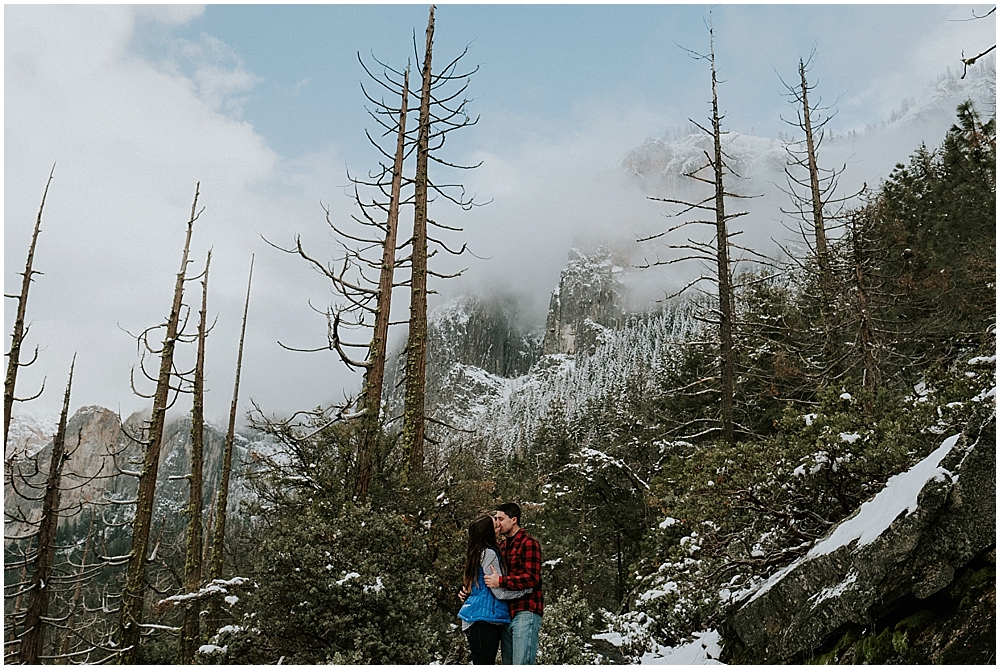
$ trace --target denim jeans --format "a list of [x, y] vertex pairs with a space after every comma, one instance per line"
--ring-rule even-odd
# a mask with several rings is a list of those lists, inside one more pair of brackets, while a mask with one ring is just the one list
[[538, 646], [538, 638], [542, 617], [535, 613], [528, 611], [519, 611], [515, 615], [511, 623], [505, 627], [501, 635], [500, 647], [503, 664], [534, 664]]

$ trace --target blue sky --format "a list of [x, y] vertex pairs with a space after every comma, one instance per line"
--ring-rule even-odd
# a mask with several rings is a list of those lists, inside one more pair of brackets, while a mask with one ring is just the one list
[[[937, 74], [949, 53], [954, 67], [963, 48], [977, 52], [983, 43], [982, 24], [955, 22], [972, 16], [975, 7], [948, 5], [465, 5], [444, 4], [437, 9], [436, 53], [439, 58], [454, 56], [468, 45], [467, 63], [480, 66], [470, 90], [484, 127], [469, 144], [501, 143], [516, 135], [545, 131], [580, 120], [591, 108], [617, 105], [663, 111], [663, 126], [705, 113], [693, 95], [705, 86], [704, 70], [679, 47], [707, 51], [706, 23], [712, 10], [723, 95], [734, 128], [772, 136], [784, 127], [777, 115], [783, 111], [779, 76], [794, 76], [796, 61], [817, 47], [815, 73], [829, 99], [840, 98], [841, 126], [850, 129], [884, 117], [908, 89]], [[141, 25], [134, 40], [136, 49], [154, 61], [173, 55], [178, 38], [194, 42], [204, 34], [221, 40], [259, 81], [242, 103], [243, 116], [280, 154], [291, 157], [331, 143], [364, 156], [361, 128], [371, 124], [364, 115], [356, 53], [402, 67], [413, 55], [412, 36], [422, 43], [427, 6], [409, 5], [211, 5], [183, 26]], [[502, 124], [512, 116], [523, 122]]]
[[[374, 125], [365, 112], [356, 53], [402, 67], [412, 55], [412, 35], [422, 44], [427, 5], [5, 5], [4, 292], [15, 292], [46, 176], [57, 162], [36, 258], [38, 276], [29, 300], [30, 346], [41, 346], [39, 363], [21, 373], [22, 395], [49, 378], [45, 396], [25, 409], [55, 411], [73, 351], [80, 351], [73, 405], [101, 404], [127, 414], [148, 404], [129, 392], [129, 371], [138, 358], [129, 335], [162, 320], [168, 307], [194, 184], [200, 180], [204, 212], [195, 231], [193, 252], [199, 263], [213, 249], [210, 307], [220, 320], [209, 342], [209, 415], [220, 419], [227, 411], [247, 266], [257, 254], [243, 393], [278, 413], [337, 400], [358, 383], [331, 354], [297, 355], [277, 348], [276, 340], [304, 347], [322, 344], [325, 324], [308, 306], [329, 304], [330, 293], [322, 278], [297, 261], [266, 246], [261, 237], [288, 244], [297, 233], [318, 256], [334, 254], [319, 202], [326, 203], [337, 220], [350, 218], [352, 202], [344, 195], [345, 169], [367, 171], [378, 158], [363, 136]], [[479, 124], [449, 138], [447, 159], [484, 166], [465, 177], [472, 191], [492, 204], [470, 212], [442, 211], [484, 260], [467, 259], [468, 275], [443, 287], [431, 304], [466, 291], [510, 290], [522, 296], [532, 317], [540, 318], [572, 245], [613, 233], [624, 239], [663, 225], [662, 212], [620, 174], [622, 156], [645, 140], [707, 118], [709, 94], [707, 68], [677, 46], [706, 50], [708, 5], [443, 5], [436, 12], [435, 64], [469, 48], [467, 63], [481, 66], [468, 89]], [[787, 128], [779, 118], [791, 113], [775, 70], [788, 78], [815, 44], [813, 78], [824, 101], [837, 103], [831, 129], [840, 134], [885, 119], [908, 98], [921, 96], [947, 70], [957, 71], [961, 52], [976, 54], [995, 42], [995, 20], [963, 21], [993, 5], [725, 5], [713, 9], [722, 108], [727, 129], [770, 137]], [[856, 178], [876, 182], [921, 143], [938, 144], [943, 126], [903, 136], [890, 147], [853, 162]], [[5, 328], [13, 321], [13, 300], [6, 300]], [[771, 222], [777, 213], [752, 214]]]

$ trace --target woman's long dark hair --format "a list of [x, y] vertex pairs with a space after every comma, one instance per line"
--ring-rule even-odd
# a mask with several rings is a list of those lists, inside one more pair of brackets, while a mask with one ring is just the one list
[[497, 543], [494, 521], [491, 515], [484, 515], [477, 518], [469, 524], [468, 533], [469, 537], [466, 558], [463, 575], [463, 585], [470, 590], [477, 581], [482, 558], [482, 552], [487, 548], [492, 549], [497, 555], [500, 562], [502, 571], [506, 571], [506, 564]]

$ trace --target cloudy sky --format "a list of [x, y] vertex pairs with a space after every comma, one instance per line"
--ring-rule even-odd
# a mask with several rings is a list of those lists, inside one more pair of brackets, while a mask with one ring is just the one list
[[[324, 278], [263, 242], [290, 243], [296, 234], [321, 258], [335, 254], [320, 203], [339, 221], [352, 214], [345, 170], [366, 171], [379, 160], [363, 134], [375, 125], [366, 114], [357, 54], [403, 68], [423, 34], [428, 6], [410, 5], [175, 5], [169, 6], [5, 5], [4, 288], [15, 294], [47, 175], [56, 163], [35, 260], [38, 275], [29, 298], [29, 348], [39, 346], [39, 361], [19, 375], [19, 395], [30, 394], [47, 377], [45, 395], [23, 408], [36, 413], [58, 411], [71, 357], [79, 352], [71, 408], [96, 403], [128, 414], [150, 403], [131, 394], [128, 377], [139, 356], [130, 334], [162, 321], [167, 315], [195, 184], [200, 181], [202, 213], [192, 240], [196, 268], [213, 249], [209, 310], [218, 322], [208, 341], [209, 418], [222, 421], [228, 411], [247, 271], [252, 253], [256, 258], [241, 394], [277, 414], [338, 400], [359, 382], [329, 353], [292, 353], [276, 345], [318, 346], [325, 340], [323, 320], [308, 305], [324, 306], [332, 300]], [[708, 5], [443, 5], [436, 12], [435, 62], [442, 64], [468, 47], [467, 63], [480, 68], [470, 82], [470, 109], [480, 123], [450, 138], [443, 157], [484, 166], [462, 178], [485, 206], [468, 213], [445, 207], [431, 214], [466, 231], [457, 237], [483, 259], [465, 257], [466, 276], [442, 287], [438, 301], [465, 291], [509, 290], [528, 297], [526, 309], [538, 318], [571, 246], [606, 235], [625, 237], [662, 225], [661, 214], [617, 168], [629, 148], [706, 117], [709, 94], [706, 67], [680, 49], [706, 50]], [[963, 49], [970, 56], [995, 43], [995, 20], [967, 21], [993, 5], [725, 5], [713, 8], [721, 102], [729, 129], [773, 138], [790, 114], [779, 76], [794, 77], [796, 62], [815, 48], [813, 75], [825, 100], [837, 103], [831, 129], [840, 134], [881, 121], [951, 68], [955, 72]], [[934, 146], [939, 137], [918, 137], [868, 170], [867, 180], [902, 160], [923, 140]], [[7, 300], [4, 323], [9, 342], [14, 300]]]

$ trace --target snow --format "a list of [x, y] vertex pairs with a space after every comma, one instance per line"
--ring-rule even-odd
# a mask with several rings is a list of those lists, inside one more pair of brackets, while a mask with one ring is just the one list
[[826, 587], [820, 592], [809, 598], [810, 601], [815, 600], [813, 607], [818, 605], [827, 599], [838, 597], [848, 590], [852, 589], [857, 580], [858, 576], [858, 572], [851, 572], [845, 580], [833, 587]]
[[337, 585], [342, 585], [348, 581], [353, 578], [360, 578], [360, 574], [356, 572], [351, 572], [346, 574], [342, 579], [336, 582]]
[[625, 641], [625, 639], [619, 632], [610, 632], [606, 633], [602, 633], [593, 635], [593, 639], [608, 641], [617, 648], [621, 647]]
[[660, 529], [664, 529], [675, 524], [679, 522], [679, 521], [675, 519], [670, 517], [666, 517], [658, 526]]
[[975, 357], [969, 360], [968, 365], [995, 364], [996, 360], [996, 354], [991, 356], [985, 356]]
[[990, 389], [983, 392], [973, 398], [973, 401], [978, 402], [991, 397], [995, 398], [996, 394], [996, 388], [995, 386]]
[[694, 639], [686, 644], [674, 647], [667, 647], [657, 646], [651, 651], [644, 654], [640, 661], [641, 664], [686, 665], [706, 665], [723, 664], [717, 660], [721, 653], [719, 633], [714, 630], [694, 634]]
[[239, 597], [234, 595], [229, 595], [224, 598], [224, 601], [231, 606], [236, 604], [239, 600]]
[[641, 594], [638, 601], [645, 602], [653, 600], [678, 590], [678, 586], [674, 581], [669, 581], [663, 584], [663, 589], [652, 589]]
[[55, 435], [60, 415], [56, 412], [35, 411], [19, 408], [12, 413], [7, 442], [5, 446], [5, 455], [9, 456], [15, 453], [21, 453], [27, 457], [33, 456], [51, 441]]
[[853, 444], [861, 438], [860, 434], [856, 433], [840, 433], [839, 436], [842, 441], [851, 444]]
[[[750, 598], [751, 602], [761, 596], [803, 562], [828, 554], [856, 542], [856, 548], [873, 543], [902, 513], [908, 515], [916, 511], [918, 494], [929, 481], [937, 479], [953, 479], [953, 474], [939, 466], [958, 441], [960, 434], [949, 436], [933, 453], [909, 470], [889, 478], [885, 488], [872, 499], [862, 505], [856, 514], [836, 527], [832, 534], [814, 545], [807, 554], [772, 575]], [[846, 581], [835, 587], [846, 588]]]
[[198, 652], [204, 654], [227, 653], [227, 646], [219, 646], [211, 644], [204, 644], [198, 648]]
[[909, 470], [890, 478], [885, 487], [871, 500], [863, 504], [857, 515], [840, 524], [829, 537], [815, 545], [806, 557], [815, 557], [830, 553], [857, 540], [859, 547], [871, 543], [886, 530], [897, 517], [905, 511], [908, 516], [916, 510], [918, 494], [926, 483], [933, 479], [952, 475], [938, 465], [956, 444], [961, 435], [957, 434], [948, 438], [929, 456]]
[[[188, 600], [195, 600], [217, 594], [224, 594], [228, 592], [226, 587], [240, 586], [248, 583], [249, 579], [242, 577], [235, 577], [228, 580], [216, 579], [201, 588], [197, 591], [173, 596], [163, 599], [158, 602], [161, 605], [167, 603], [180, 604]], [[228, 602], [231, 596], [225, 598]]]
[[851, 394], [846, 392], [844, 392], [838, 397], [842, 400], [846, 400], [849, 401], [853, 399]]

